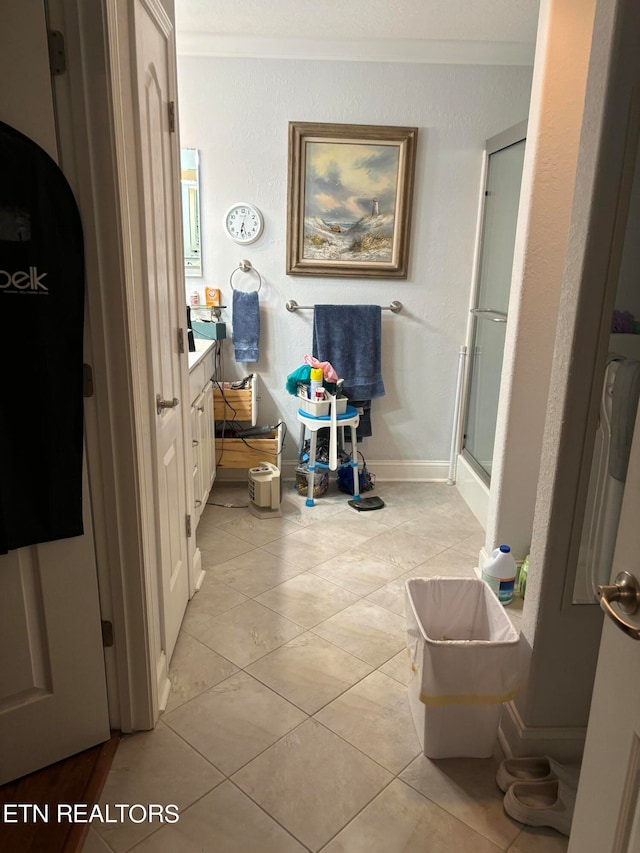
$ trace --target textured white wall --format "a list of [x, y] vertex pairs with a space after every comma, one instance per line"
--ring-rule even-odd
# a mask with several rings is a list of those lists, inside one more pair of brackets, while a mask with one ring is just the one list
[[[600, 110], [597, 82], [590, 85], [591, 109], [585, 112], [585, 94], [592, 41], [595, 0], [542, 0], [518, 229], [497, 438], [498, 457], [492, 482], [486, 542], [509, 541], [518, 557], [524, 556], [531, 542], [531, 560], [523, 620], [523, 658], [529, 670], [528, 679], [515, 703], [526, 731], [523, 741], [509, 744], [516, 753], [537, 748], [526, 736], [533, 730], [542, 738], [563, 727], [562, 739], [578, 738], [587, 719], [595, 661], [595, 649], [601, 617], [596, 606], [563, 606], [564, 588], [573, 568], [567, 549], [574, 518], [570, 499], [556, 500], [565, 483], [572, 482], [572, 458], [581, 454], [581, 435], [575, 423], [568, 423], [566, 408], [570, 372], [586, 377], [590, 391], [589, 361], [597, 344], [597, 335], [576, 323], [576, 304], [581, 286], [580, 269], [589, 222], [590, 186], [589, 164], [597, 151]], [[582, 361], [575, 357], [576, 337], [587, 346]], [[599, 314], [602, 299], [593, 299], [593, 312]], [[591, 71], [597, 81], [603, 67], [596, 64]]]
[[574, 187], [594, 5], [583, 0], [543, 0], [540, 19], [516, 241], [497, 426], [487, 526], [487, 550], [503, 542], [510, 544], [517, 559], [523, 559], [530, 550], [543, 436]]
[[[261, 423], [272, 422], [281, 412], [296, 436], [295, 401], [284, 390], [285, 378], [311, 349], [312, 312], [287, 313], [284, 302], [292, 298], [301, 303], [387, 303], [396, 298], [404, 304], [402, 315], [383, 314], [383, 371], [387, 394], [373, 404], [373, 437], [364, 441], [363, 451], [369, 460], [444, 460], [448, 458], [458, 351], [465, 338], [482, 150], [486, 139], [527, 116], [532, 70], [523, 67], [453, 66], [181, 57], [179, 63], [181, 145], [201, 149], [202, 220], [204, 279], [186, 281], [187, 294], [206, 285], [221, 287], [224, 303], [230, 305], [229, 275], [243, 257], [249, 258], [262, 275], [260, 361], [253, 367], [262, 379]], [[307, 121], [418, 126], [419, 130], [409, 277], [405, 282], [296, 277], [285, 274], [288, 121]], [[265, 232], [256, 244], [241, 248], [227, 238], [221, 229], [224, 212], [236, 200], [255, 203], [265, 216]], [[241, 367], [234, 364], [231, 343], [224, 344], [228, 375], [241, 373]], [[294, 442], [289, 442], [287, 458], [295, 456]]]

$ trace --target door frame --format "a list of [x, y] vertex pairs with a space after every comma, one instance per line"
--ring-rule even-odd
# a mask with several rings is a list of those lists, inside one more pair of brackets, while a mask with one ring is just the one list
[[[545, 496], [550, 520], [545, 543], [545, 556], [555, 554], [556, 563], [563, 559], [566, 567], [559, 604], [562, 611], [596, 610], [572, 603], [600, 405], [603, 375], [618, 284], [624, 228], [632, 190], [636, 143], [640, 130], [631, 126], [639, 120], [639, 111], [629, 114], [624, 124], [619, 118], [617, 104], [624, 99], [640, 100], [640, 89], [630, 95], [626, 66], [615, 61], [622, 42], [631, 37], [624, 24], [626, 10], [635, 0], [617, 0], [611, 5], [597, 0], [583, 121], [563, 285], [566, 294], [559, 316], [545, 432], [547, 436], [542, 458], [555, 442], [555, 457], [562, 462], [562, 476], [553, 476], [553, 487]], [[556, 438], [551, 435], [558, 427], [558, 419], [563, 425]]]
[[[100, 15], [81, 0], [47, 0], [50, 28], [62, 30], [66, 41], [67, 72], [54, 80], [54, 96], [62, 162], [73, 164], [70, 179], [79, 203], [85, 228], [88, 333], [93, 349], [94, 397], [87, 401], [86, 428], [89, 473], [102, 618], [113, 622], [114, 646], [105, 649], [110, 725], [125, 732], [154, 728], [169, 689], [168, 662], [162, 655], [153, 486], [153, 461], [148, 437], [154, 396], [147, 368], [151, 354], [144, 316], [145, 295], [142, 276], [139, 177], [137, 169], [134, 114], [133, 0], [100, 0]], [[174, 26], [158, 0], [140, 0], [166, 33]], [[181, 401], [189, 400], [186, 354], [181, 357]], [[190, 506], [188, 447], [185, 440], [184, 471], [186, 506]], [[181, 233], [176, 233], [176, 261], [182, 260]], [[174, 143], [176, 163], [180, 146], [177, 131]]]

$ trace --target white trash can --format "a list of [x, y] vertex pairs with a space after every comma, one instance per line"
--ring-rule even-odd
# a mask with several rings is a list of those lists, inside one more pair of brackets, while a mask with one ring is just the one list
[[411, 656], [414, 674], [408, 688], [414, 722], [425, 756], [432, 758], [467, 757], [488, 758], [494, 750], [502, 704], [516, 696], [519, 684], [519, 636], [498, 600], [485, 582], [479, 579], [434, 577], [408, 579], [406, 585], [407, 644]]

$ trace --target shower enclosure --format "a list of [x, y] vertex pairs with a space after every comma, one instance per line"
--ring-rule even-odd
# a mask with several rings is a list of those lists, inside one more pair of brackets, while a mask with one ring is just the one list
[[526, 122], [522, 122], [487, 141], [487, 163], [481, 223], [477, 278], [470, 334], [469, 369], [463, 417], [462, 455], [481, 480], [488, 486], [491, 477], [498, 404], [518, 211], [525, 145]]

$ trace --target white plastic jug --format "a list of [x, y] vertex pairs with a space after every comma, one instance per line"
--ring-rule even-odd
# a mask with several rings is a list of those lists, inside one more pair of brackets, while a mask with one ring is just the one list
[[509, 545], [502, 545], [498, 548], [493, 550], [491, 556], [483, 563], [481, 575], [483, 580], [486, 581], [503, 605], [508, 604], [512, 601], [517, 570], [516, 564]]

